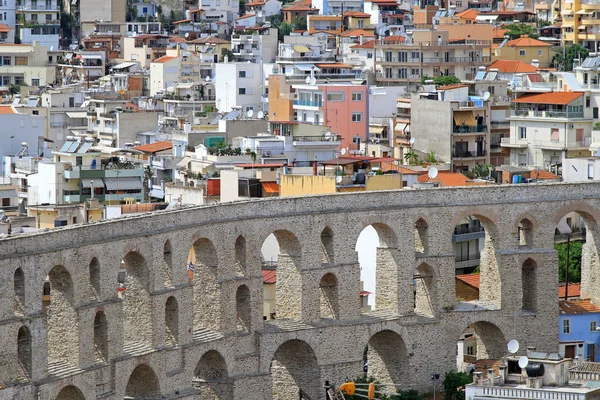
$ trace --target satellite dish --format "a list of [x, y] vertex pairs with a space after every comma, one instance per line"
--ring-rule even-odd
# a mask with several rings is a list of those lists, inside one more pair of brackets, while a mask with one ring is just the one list
[[187, 39], [188, 38], [190, 34], [189, 33], [185, 33], [184, 37]]
[[431, 179], [435, 179], [438, 175], [438, 169], [434, 167], [433, 167], [429, 170], [428, 175], [428, 177]]
[[342, 148], [340, 152], [343, 157], [347, 152], [347, 149], [346, 148]]
[[329, 140], [331, 137], [331, 132], [329, 131], [324, 134], [324, 135], [327, 140]]
[[311, 77], [309, 76], [307, 76], [305, 80], [306, 85], [307, 84], [310, 84], [311, 80]]
[[313, 78], [312, 76], [309, 83], [312, 87], [313, 86], [316, 84], [316, 79], [313, 75]]
[[122, 90], [121, 88], [120, 93], [122, 96], [125, 92], [125, 90], [123, 89]]
[[343, 178], [341, 177], [343, 176], [337, 176], [336, 179], [336, 183], [339, 184], [341, 183]]
[[257, 114], [257, 118], [260, 119], [262, 119], [264, 117], [264, 113], [263, 111], [259, 111]]
[[521, 369], [526, 368], [529, 362], [529, 360], [527, 356], [521, 356], [519, 359], [518, 364]]
[[412, 145], [414, 144], [415, 140], [416, 139], [412, 138], [409, 140], [409, 144]]
[[51, 52], [54, 51], [54, 46], [50, 46], [50, 50]]
[[252, 118], [254, 114], [253, 110], [251, 109], [249, 110], [248, 110], [246, 115], [247, 115], [248, 118]]
[[205, 81], [208, 82], [212, 79], [211, 78], [210, 76], [206, 76]]
[[517, 340], [513, 339], [514, 340], [510, 340], [507, 346], [509, 353], [514, 354], [519, 350], [519, 343]]
[[490, 98], [490, 93], [491, 92], [487, 91], [483, 94], [483, 100], [486, 101]]

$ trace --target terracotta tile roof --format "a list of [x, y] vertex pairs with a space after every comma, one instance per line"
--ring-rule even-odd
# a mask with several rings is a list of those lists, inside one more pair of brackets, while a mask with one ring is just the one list
[[493, 38], [498, 39], [504, 39], [504, 37], [508, 31], [507, 29], [499, 28], [495, 28], [493, 31]]
[[262, 273], [263, 283], [268, 284], [275, 284], [276, 282], [276, 270], [262, 270], [261, 273]]
[[0, 107], [0, 114], [17, 114], [17, 113], [14, 108], [10, 105], [3, 105], [1, 106]]
[[511, 40], [506, 43], [505, 46], [510, 47], [552, 47], [552, 44], [548, 43], [528, 37], [522, 37], [517, 39]]
[[194, 9], [189, 11], [190, 13], [194, 13], [202, 12], [206, 11], [201, 8], [197, 8], [199, 9]]
[[[580, 289], [581, 285], [578, 283], [570, 283], [568, 286], [568, 297], [571, 298], [576, 298], [580, 297]], [[560, 299], [564, 299], [566, 290], [564, 284], [563, 286], [559, 286], [558, 294], [559, 298]]]
[[503, 73], [528, 73], [537, 72], [537, 68], [532, 65], [520, 61], [512, 60], [496, 60], [489, 65], [487, 69], [488, 71], [493, 68], [498, 69], [498, 72]]
[[281, 163], [260, 164], [245, 163], [241, 164], [235, 164], [236, 167], [245, 168], [276, 168], [283, 167], [283, 164]]
[[156, 142], [144, 145], [133, 147], [133, 149], [147, 153], [154, 153], [167, 150], [172, 149], [172, 142], [166, 141], [159, 141], [157, 142]]
[[359, 18], [370, 18], [371, 16], [372, 15], [359, 11], [347, 11], [343, 13], [343, 16]]
[[440, 171], [438, 175], [435, 179], [430, 179], [428, 175], [422, 175], [418, 177], [418, 182], [436, 182], [440, 183], [440, 186], [466, 186], [467, 177], [463, 174], [459, 173], [446, 172]]
[[575, 315], [579, 314], [596, 313], [600, 313], [600, 307], [591, 300], [589, 299], [573, 299], [571, 300], [563, 301], [559, 301], [560, 314]]
[[246, 3], [247, 8], [248, 7], [258, 6], [262, 6], [266, 3], [265, 2], [264, 0], [254, 0], [248, 3]]
[[360, 292], [360, 296], [363, 297], [373, 293], [364, 290]]
[[367, 2], [376, 3], [374, 4], [383, 5], [398, 5], [397, 1], [395, 0], [364, 0]]
[[539, 104], [562, 105], [566, 105], [570, 103], [580, 97], [585, 93], [581, 92], [547, 92], [549, 93], [526, 94], [519, 97], [513, 100], [512, 99], [512, 103]]
[[530, 174], [532, 179], [538, 179], [545, 180], [543, 179], [556, 180], [562, 180], [560, 176], [554, 174], [548, 171], [533, 169]]
[[5, 24], [1, 23], [0, 24], [0, 32], [4, 33], [8, 33], [10, 31], [11, 27]]
[[178, 58], [174, 56], [163, 56], [153, 61], [153, 63], [164, 63], [172, 60]]
[[266, 193], [279, 193], [279, 184], [278, 186], [277, 182], [261, 182], [261, 185], [263, 189]]
[[450, 90], [459, 88], [468, 87], [468, 85], [464, 84], [451, 84], [453, 85], [440, 86], [436, 88], [439, 92], [439, 90], [443, 91], [446, 90]]
[[349, 65], [344, 63], [324, 63], [322, 64], [314, 64], [318, 67], [322, 69], [325, 68], [325, 69], [330, 68], [351, 69], [353, 67]]
[[476, 273], [478, 274], [469, 274], [457, 275], [456, 274], [455, 279], [459, 280], [472, 287], [479, 289], [480, 283], [480, 274]]
[[397, 44], [404, 43], [406, 39], [404, 36], [398, 36], [400, 35], [396, 36], [389, 36], [385, 38], [384, 38], [383, 42], [387, 44]]
[[374, 49], [375, 45], [375, 40], [369, 40], [371, 41], [365, 42], [361, 45], [362, 44], [358, 44], [350, 47], [352, 48], [350, 49]]
[[245, 15], [234, 19], [236, 20], [240, 20], [249, 18], [254, 17], [255, 17], [255, 14], [247, 14]]
[[341, 34], [342, 37], [358, 37], [362, 35], [362, 36], [367, 37], [375, 37], [373, 31], [368, 31], [361, 29], [356, 29], [352, 30], [346, 31]]
[[300, 0], [302, 1], [297, 1], [293, 3], [290, 3], [283, 7], [283, 11], [293, 11], [291, 10], [298, 11], [314, 11], [318, 12], [320, 10], [318, 9], [310, 7], [312, 6], [312, 0]]
[[173, 24], [179, 24], [191, 22], [191, 19], [184, 19], [182, 20], [174, 21]]
[[173, 43], [183, 43], [187, 41], [185, 39], [178, 36], [171, 36], [169, 39], [170, 42]]
[[466, 20], [475, 20], [479, 13], [477, 10], [472, 9], [468, 9], [464, 11], [456, 14], [455, 17], [458, 18]]
[[195, 44], [228, 44], [231, 42], [224, 39], [217, 37], [212, 36], [208, 37], [198, 38], [188, 42], [188, 43]]
[[335, 20], [340, 21], [341, 19], [339, 15], [311, 15], [310, 18], [310, 20]]

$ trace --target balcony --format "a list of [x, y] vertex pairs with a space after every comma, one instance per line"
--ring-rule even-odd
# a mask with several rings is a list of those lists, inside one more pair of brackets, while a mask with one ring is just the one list
[[478, 125], [476, 126], [454, 126], [453, 129], [453, 134], [458, 135], [467, 135], [481, 133], [486, 133], [487, 131], [487, 126], [485, 125]]
[[455, 227], [452, 238], [452, 243], [467, 241], [477, 239], [481, 239], [485, 237], [485, 230], [483, 226], [479, 224], [471, 225], [463, 224]]
[[133, 168], [112, 168], [106, 169], [106, 166], [103, 164], [94, 168], [90, 166], [75, 166], [67, 168], [63, 171], [63, 177], [66, 179], [89, 179], [111, 177], [132, 177], [143, 176], [143, 164], [130, 164]]
[[452, 156], [455, 159], [467, 159], [482, 158], [486, 156], [486, 151], [484, 150], [482, 151], [455, 151]]
[[116, 119], [116, 113], [112, 113], [108, 112], [110, 113], [101, 113], [98, 115], [102, 118], [113, 119], [113, 120]]
[[491, 129], [509, 129], [510, 125], [510, 121], [508, 120], [504, 120], [502, 121], [491, 121], [490, 126], [491, 124]]
[[560, 140], [556, 140], [542, 141], [538, 140], [534, 141], [534, 147], [545, 150], [572, 150], [577, 148], [581, 148], [586, 149], [590, 146], [591, 142], [591, 138], [589, 137], [579, 141], [575, 140], [569, 140], [565, 143], [564, 141]]
[[422, 75], [414, 74], [377, 74], [377, 78], [376, 79], [380, 81], [394, 81], [415, 82], [420, 82], [421, 76]]
[[318, 56], [314, 56], [292, 57], [282, 57], [278, 56], [275, 61], [282, 62], [296, 62], [300, 61], [305, 62], [321, 62], [336, 61], [336, 57]]
[[464, 43], [451, 42], [443, 41], [430, 41], [410, 42], [394, 43], [392, 44], [388, 42], [387, 43], [382, 39], [378, 39], [375, 45], [379, 48], [404, 48], [402, 47], [411, 48], [419, 47], [428, 48], [442, 47], [457, 48], [471, 48], [474, 46], [491, 47], [492, 42], [484, 40], [469, 40]]
[[554, 118], [567, 119], [584, 118], [584, 112], [555, 111], [539, 111], [531, 110], [523, 109], [525, 110], [518, 109], [516, 110], [511, 110], [511, 117], [528, 118]]
[[523, 138], [519, 138], [505, 137], [501, 139], [501, 144], [500, 142], [501, 147], [516, 148], [524, 148], [528, 147], [528, 143], [527, 139]]
[[293, 141], [296, 146], [297, 142], [307, 143], [324, 142], [337, 142], [341, 141], [341, 136], [339, 135], [332, 134], [329, 136], [293, 136]]
[[[342, 79], [349, 80], [358, 78], [354, 74], [348, 74], [334, 73], [336, 74], [328, 73], [316, 73], [312, 75], [318, 80], [333, 79]], [[300, 80], [304, 81], [310, 75], [304, 74], [293, 74], [287, 75], [286, 73], [285, 78], [289, 80]]]
[[60, 9], [57, 5], [35, 4], [22, 4], [21, 6], [17, 5], [17, 9], [20, 11], [51, 11], [56, 12], [60, 11]]
[[319, 107], [323, 107], [323, 102], [319, 101], [298, 100], [294, 100], [293, 104], [296, 106], [313, 107], [317, 108]]

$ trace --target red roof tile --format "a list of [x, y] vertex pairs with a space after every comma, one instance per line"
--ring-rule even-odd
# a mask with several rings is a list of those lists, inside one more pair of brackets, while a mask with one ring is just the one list
[[153, 61], [153, 63], [164, 63], [172, 60], [178, 58], [174, 56], [163, 56]]
[[552, 44], [538, 40], [528, 37], [520, 37], [520, 38], [508, 41], [505, 45], [507, 47], [552, 47]]
[[343, 13], [343, 17], [344, 16], [359, 18], [370, 18], [371, 16], [372, 15], [359, 11], [347, 11]]
[[397, 44], [404, 43], [406, 39], [404, 36], [398, 36], [389, 36], [383, 39], [384, 43], [389, 44]]
[[136, 150], [148, 153], [153, 153], [166, 150], [172, 149], [172, 142], [164, 141], [160, 141], [156, 142], [144, 145], [133, 147], [134, 150]]
[[480, 283], [480, 274], [476, 273], [474, 274], [470, 274], [456, 275], [455, 278], [459, 280], [460, 280], [468, 285], [473, 287], [477, 289], [479, 289]]
[[498, 69], [498, 72], [503, 73], [528, 73], [537, 72], [537, 68], [532, 65], [520, 61], [512, 60], [496, 60], [488, 66], [487, 70], [494, 69]]
[[11, 105], [4, 105], [0, 106], [0, 114], [17, 114], [17, 113]]
[[365, 37], [375, 37], [375, 35], [372, 31], [368, 31], [361, 29], [356, 29], [352, 30], [346, 31], [341, 34], [342, 37], [360, 37], [361, 35]]
[[468, 9], [464, 11], [456, 14], [455, 17], [466, 20], [475, 20], [479, 13], [477, 10], [472, 9]]
[[574, 299], [570, 300], [564, 301], [559, 301], [560, 314], [567, 314], [571, 315], [591, 313], [600, 313], [600, 307], [591, 300], [589, 299]]
[[236, 167], [245, 168], [274, 168], [283, 167], [283, 163], [260, 164], [244, 163], [242, 164], [235, 164]]
[[526, 94], [513, 100], [512, 103], [540, 104], [561, 105], [566, 105], [572, 102], [583, 95], [583, 92], [550, 92], [546, 93]]
[[263, 283], [268, 284], [275, 284], [276, 282], [276, 271], [274, 270], [264, 270], [260, 271], [262, 272]]
[[[578, 283], [570, 283], [568, 286], [568, 297], [571, 298], [575, 298], [580, 297], [580, 286], [582, 286]], [[560, 299], [564, 299], [566, 290], [564, 285], [559, 287], [558, 293], [560, 293], [558, 295]]]
[[362, 44], [357, 44], [353, 46], [350, 47], [353, 49], [374, 49], [375, 45], [375, 40], [372, 40], [365, 42]]

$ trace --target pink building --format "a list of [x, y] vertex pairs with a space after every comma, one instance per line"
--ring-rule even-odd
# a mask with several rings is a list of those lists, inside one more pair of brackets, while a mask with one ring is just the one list
[[359, 150], [360, 144], [365, 142], [368, 128], [367, 86], [363, 85], [343, 84], [331, 83], [333, 84], [308, 85], [310, 84], [294, 85], [295, 97], [293, 104], [293, 110], [296, 121], [321, 125], [329, 126], [331, 133], [341, 136], [341, 147], [351, 150]]

